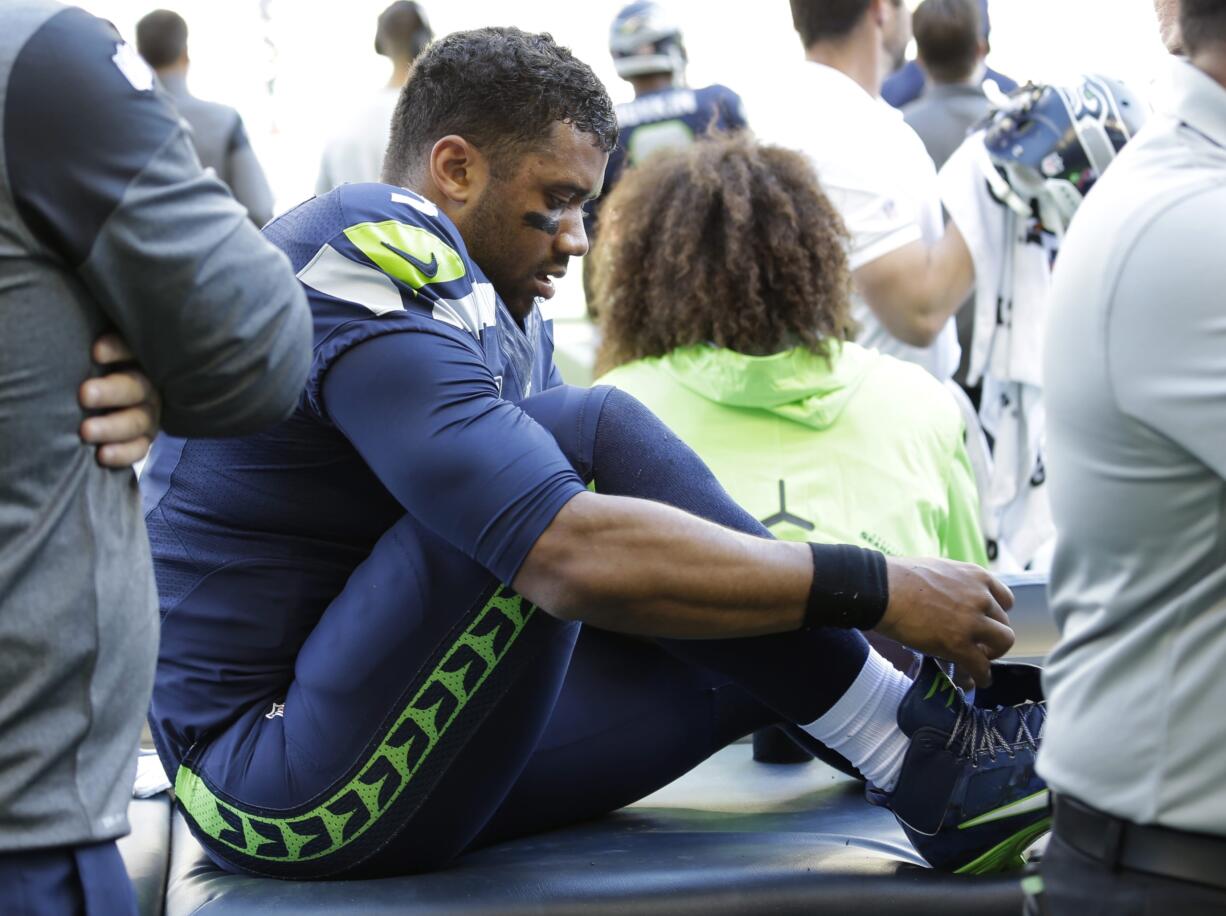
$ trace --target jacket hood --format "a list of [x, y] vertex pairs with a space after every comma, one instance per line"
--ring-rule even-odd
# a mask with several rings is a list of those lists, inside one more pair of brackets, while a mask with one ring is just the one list
[[817, 429], [826, 428], [836, 421], [880, 355], [848, 342], [832, 345], [829, 359], [799, 348], [764, 357], [746, 355], [709, 345], [682, 348], [663, 358], [660, 363], [672, 377], [692, 392], [708, 400], [727, 406], [766, 410], [780, 417]]

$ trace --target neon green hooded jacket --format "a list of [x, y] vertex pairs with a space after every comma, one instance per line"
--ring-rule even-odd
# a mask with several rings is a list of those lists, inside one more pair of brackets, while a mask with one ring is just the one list
[[661, 358], [642, 359], [616, 368], [595, 382], [621, 388], [642, 401], [703, 458], [735, 500], [782, 539], [858, 544], [891, 555], [941, 556], [987, 565], [973, 474], [965, 448], [963, 418], [950, 393], [922, 368], [849, 343], [833, 348], [830, 361], [800, 348], [760, 358], [710, 346], [685, 347]]

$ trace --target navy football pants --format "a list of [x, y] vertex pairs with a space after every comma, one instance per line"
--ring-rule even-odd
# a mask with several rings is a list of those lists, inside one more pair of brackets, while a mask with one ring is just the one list
[[[284, 704], [244, 711], [222, 734], [189, 750], [175, 778], [177, 796], [198, 838], [218, 863], [231, 870], [286, 877], [383, 876], [441, 867], [468, 848], [598, 815], [636, 800], [675, 779], [730, 741], [770, 722], [810, 722], [831, 706], [856, 677], [869, 650], [858, 631], [820, 630], [736, 640], [641, 640], [555, 619], [500, 584], [476, 563], [406, 515], [383, 536], [321, 618], [303, 646]], [[697, 457], [634, 399], [616, 390], [562, 387], [529, 398], [522, 407], [551, 432], [576, 469], [605, 493], [665, 501], [732, 528], [768, 537], [766, 530], [734, 504]]]

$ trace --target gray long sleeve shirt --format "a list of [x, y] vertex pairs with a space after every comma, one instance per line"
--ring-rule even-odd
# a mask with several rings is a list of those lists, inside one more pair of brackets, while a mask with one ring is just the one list
[[1226, 88], [1185, 61], [1172, 61], [1169, 90], [1157, 116], [1132, 140], [1087, 197], [1062, 246], [1054, 272], [1045, 361], [1051, 503], [1059, 538], [1051, 582], [1051, 601], [1062, 635], [1045, 673], [1050, 715], [1038, 768], [1054, 788], [1131, 821], [1226, 836], [1226, 716], [1221, 699], [1226, 683]]
[[310, 315], [285, 257], [265, 242], [218, 180], [202, 171], [180, 120], [137, 56], [104, 21], [50, 0], [6, 0], [0, 11], [0, 304], [6, 327], [0, 338], [0, 852], [111, 839], [124, 832], [140, 724], [148, 704], [157, 640], [157, 601], [133, 472], [102, 469], [79, 437], [78, 385], [94, 372], [88, 350], [99, 332], [115, 326], [164, 397], [163, 428], [178, 435], [238, 435], [275, 423], [290, 412], [303, 385], [310, 357]]
[[230, 189], [236, 200], [244, 206], [255, 225], [262, 226], [273, 216], [273, 196], [265, 174], [249, 141], [241, 118], [236, 110], [227, 106], [197, 98], [188, 91], [185, 74], [163, 74], [159, 77], [178, 111], [188, 122], [192, 130], [192, 141], [202, 165], [213, 170]]

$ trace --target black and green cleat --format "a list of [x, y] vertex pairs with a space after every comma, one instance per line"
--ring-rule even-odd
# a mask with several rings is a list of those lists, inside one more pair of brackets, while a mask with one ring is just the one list
[[1051, 828], [1047, 785], [1035, 771], [1035, 760], [1047, 713], [1042, 698], [1014, 699], [1016, 704], [980, 708], [971, 704], [933, 659], [925, 659], [919, 675], [902, 702], [898, 715], [899, 726], [911, 739], [897, 786], [890, 794], [869, 788], [869, 799], [892, 809], [917, 851], [935, 868], [966, 874], [984, 874], [1022, 868], [1024, 850]]

